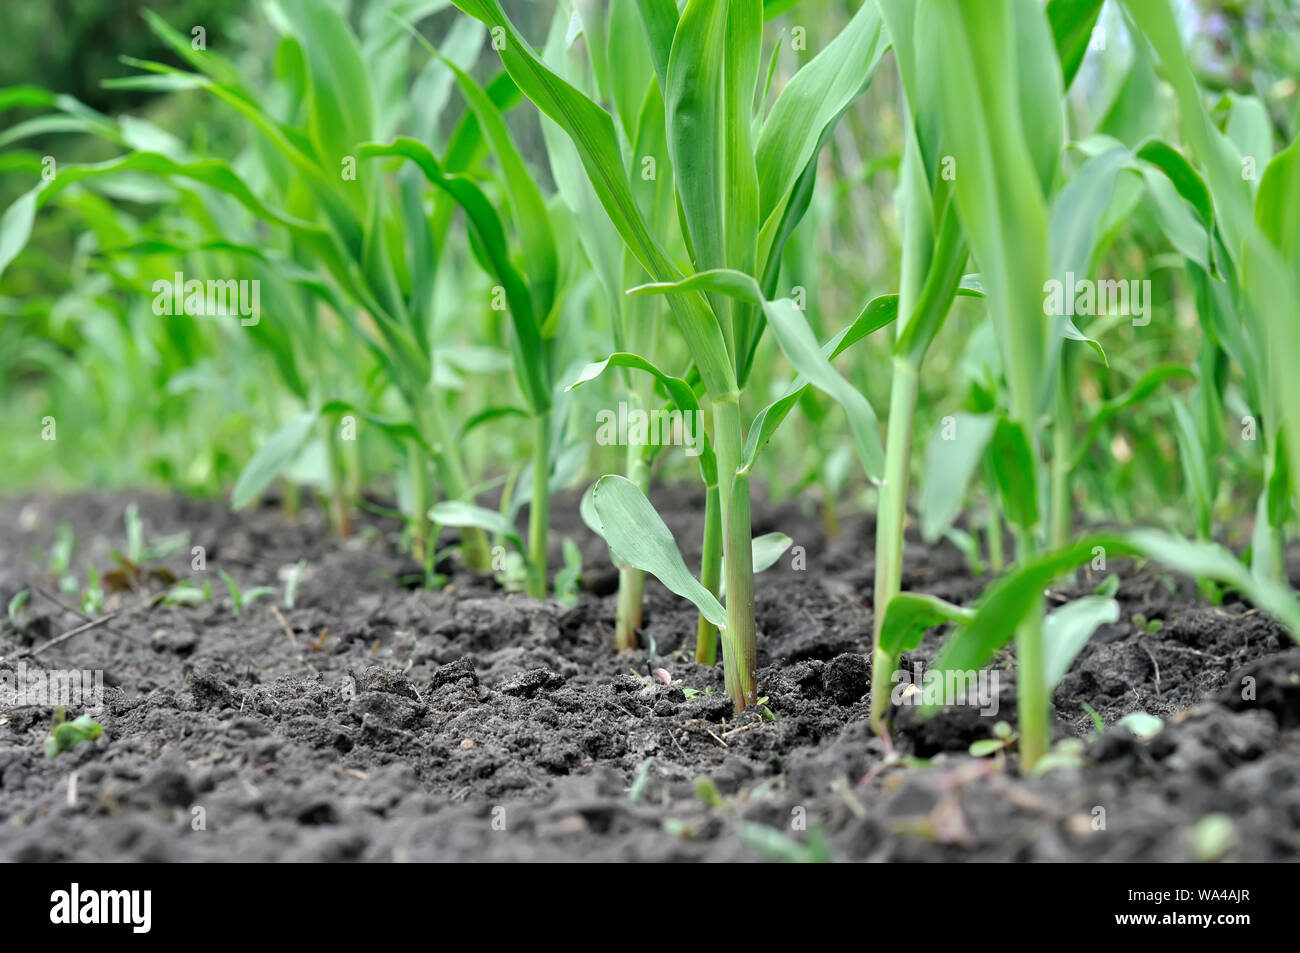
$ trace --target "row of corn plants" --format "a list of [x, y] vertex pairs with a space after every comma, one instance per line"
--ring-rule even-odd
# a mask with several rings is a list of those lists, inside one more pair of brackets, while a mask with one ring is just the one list
[[[1088, 637], [1119, 614], [1114, 598], [1098, 593], [1046, 612], [1043, 589], [1102, 553], [1156, 561], [1196, 578], [1211, 599], [1232, 588], [1300, 635], [1283, 559], [1300, 461], [1300, 392], [1286, 359], [1299, 353], [1296, 133], [1256, 95], [1206, 99], [1167, 1], [868, 0], [841, 17], [772, 0], [611, 0], [507, 12], [499, 0], [368, 5], [350, 19], [325, 0], [284, 0], [266, 8], [265, 50], [209, 51], [154, 14], [146, 22], [180, 65], [133, 59], [115, 87], [201, 101], [232, 125], [236, 150], [180, 139], [140, 117], [105, 117], [66, 97], [28, 86], [0, 91], [0, 109], [39, 112], [2, 135], [6, 176], [38, 176], [43, 160], [22, 143], [50, 132], [92, 139], [117, 153], [105, 161], [64, 164], [14, 201], [0, 222], [0, 277], [30, 283], [52, 272], [32, 232], [47, 214], [85, 223], [77, 271], [58, 308], [93, 302], [116, 332], [72, 337], [141, 362], [140, 375], [108, 371], [99, 385], [129, 402], [142, 379], [177, 396], [222, 393], [204, 412], [266, 434], [234, 479], [234, 505], [248, 505], [279, 479], [291, 504], [303, 483], [321, 486], [339, 532], [376, 480], [392, 485], [411, 549], [435, 579], [439, 528], [457, 528], [464, 565], [482, 571], [516, 565], [518, 586], [537, 598], [553, 592], [549, 523], [555, 493], [582, 484], [581, 513], [619, 566], [613, 647], [637, 648], [648, 574], [696, 607], [695, 660], [722, 666], [737, 712], [759, 699], [754, 578], [792, 544], [784, 534], [752, 535], [753, 482], [816, 486], [829, 535], [848, 496], [875, 509], [872, 727], [887, 735], [893, 671], [930, 627], [951, 625], [937, 667], [978, 669], [1015, 641], [1022, 760], [1031, 766], [1048, 751], [1050, 693]], [[247, 327], [183, 321], [146, 305], [171, 273], [257, 276], [264, 316]], [[1139, 320], [1075, 309], [1073, 278], [1137, 268], [1169, 298], [1191, 302], [1200, 339], [1190, 350], [1147, 296]], [[908, 522], [930, 546], [948, 539], [996, 576], [973, 607], [904, 590]], [[673, 460], [650, 440], [593, 448], [589, 411], [616, 399], [633, 411], [706, 421], [693, 462]], [[650, 501], [656, 467], [666, 477], [695, 470], [703, 491], [695, 569]], [[1081, 110], [1074, 96], [1100, 29], [1125, 36], [1132, 53], [1106, 110]], [[1244, 513], [1223, 500], [1245, 486], [1256, 501], [1244, 562], [1218, 543]], [[181, 485], [176, 459], [223, 482], [207, 447], [178, 447], [162, 475]], [[1144, 519], [1137, 492], [1154, 501], [1185, 495], [1195, 520]], [[163, 402], [156, 426], [172, 433], [201, 418], [183, 402]], [[1153, 528], [1079, 532], [1079, 527], [1134, 522], [1190, 528], [1194, 542]], [[1245, 415], [1261, 437], [1245, 451], [1233, 447], [1231, 421]], [[844, 263], [867, 250], [884, 262], [868, 278]], [[810, 49], [804, 21], [834, 21]], [[1115, 464], [1137, 442], [1136, 474]], [[49, 298], [21, 312], [34, 322], [54, 304]], [[1153, 93], [1162, 81], [1174, 92], [1171, 111]], [[875, 113], [894, 117], [887, 134], [869, 124]]]

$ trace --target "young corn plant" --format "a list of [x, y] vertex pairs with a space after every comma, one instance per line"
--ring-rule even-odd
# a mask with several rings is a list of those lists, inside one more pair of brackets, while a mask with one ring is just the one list
[[1284, 527], [1292, 518], [1300, 453], [1300, 384], [1287, 362], [1300, 349], [1300, 303], [1296, 264], [1300, 264], [1300, 228], [1293, 210], [1300, 199], [1300, 146], [1295, 143], [1273, 156], [1271, 123], [1261, 104], [1249, 99], [1230, 100], [1225, 130], [1215, 124], [1181, 43], [1173, 14], [1166, 0], [1129, 0], [1123, 8], [1159, 63], [1159, 71], [1175, 91], [1182, 137], [1209, 190], [1204, 203], [1213, 216], [1215, 261], [1224, 276], [1221, 284], [1211, 270], [1189, 258], [1189, 269], [1197, 280], [1207, 332], [1244, 371], [1253, 415], [1249, 415], [1264, 437], [1264, 485], [1258, 499], [1251, 566], [1259, 578], [1285, 583]]
[[[1070, 334], [1061, 314], [1050, 322], [1044, 315], [1041, 297], [1052, 263], [1047, 200], [1057, 175], [1061, 71], [1052, 50], [1050, 21], [1036, 3], [1011, 0], [970, 5], [951, 2], [919, 5], [915, 12], [915, 31], [946, 65], [932, 89], [934, 110], [957, 168], [953, 191], [962, 226], [986, 288], [1006, 380], [1009, 412], [998, 418], [989, 435], [993, 475], [1017, 543], [1016, 566], [986, 592], [976, 609], [963, 609], [926, 596], [902, 594], [890, 600], [881, 626], [880, 647], [891, 657], [916, 645], [924, 629], [947, 621], [957, 627], [935, 664], [939, 670], [979, 668], [1015, 633], [1021, 764], [1030, 769], [1048, 751], [1048, 714], [1051, 689], [1064, 670], [1056, 659], [1064, 644], [1081, 644], [1098, 625], [1114, 617], [1115, 606], [1093, 599], [1068, 606], [1046, 623], [1042, 595], [1044, 587], [1097, 552], [1155, 559], [1176, 570], [1230, 584], [1299, 635], [1296, 600], [1282, 585], [1253, 577], [1228, 552], [1213, 544], [1193, 544], [1153, 531], [1093, 535], [1044, 555], [1041, 543], [1041, 501], [1049, 497], [1041, 461], [1040, 420], [1060, 399], [1058, 351], [1060, 339]], [[1096, 243], [1090, 238], [1079, 246], [1086, 264]], [[1170, 21], [1166, 39], [1179, 35]]]
[[572, 140], [588, 180], [611, 222], [658, 292], [664, 292], [711, 409], [718, 484], [718, 509], [726, 608], [686, 570], [672, 538], [637, 485], [621, 477], [605, 477], [592, 489], [591, 506], [617, 559], [656, 575], [672, 590], [689, 598], [722, 633], [727, 690], [738, 710], [756, 702], [753, 541], [750, 526], [749, 476], [753, 460], [771, 432], [759, 418], [745, 435], [739, 401], [766, 323], [772, 324], [791, 363], [811, 380], [830, 382], [832, 393], [850, 405], [850, 419], [867, 455], [882, 456], [870, 406], [832, 370], [802, 315], [787, 301], [769, 304], [779, 276], [780, 251], [803, 210], [798, 187], [811, 188], [818, 148], [838, 115], [867, 84], [883, 52], [879, 19], [873, 7], [864, 7], [837, 38], [786, 85], [755, 133], [754, 101], [760, 74], [762, 4], [755, 0], [722, 3], [688, 2], [680, 14], [671, 0], [639, 4], [663, 101], [667, 140], [684, 233], [698, 278], [684, 276], [647, 224], [634, 195], [611, 114], [549, 69], [494, 0], [459, 0], [456, 5], [489, 26], [507, 71], [530, 100]]
[[[121, 173], [144, 173], [169, 184], [202, 186], [243, 207], [255, 223], [275, 228], [283, 239], [269, 249], [251, 226], [227, 225], [229, 213], [203, 217], [216, 234], [204, 245], [255, 263], [283, 293], [272, 301], [296, 321], [267, 322], [257, 337], [292, 384], [311, 363], [322, 311], [336, 315], [382, 369], [406, 412], [396, 419], [327, 392], [337, 384], [292, 388], [309, 406], [269, 437], [242, 473], [233, 493], [236, 507], [249, 503], [292, 463], [320, 418], [351, 413], [383, 431], [407, 449], [409, 506], [416, 552], [426, 557], [428, 493], [426, 471], [430, 458], [446, 499], [459, 504], [434, 516], [462, 526], [462, 549], [471, 568], [488, 569], [491, 558], [458, 443], [434, 387], [440, 362], [432, 311], [435, 276], [455, 208], [466, 212], [474, 256], [498, 282], [511, 313], [516, 375], [535, 427], [528, 589], [538, 596], [545, 592], [551, 436], [551, 341], [556, 334], [556, 253], [543, 199], [508, 136], [500, 109], [518, 96], [508, 79], [480, 89], [448, 55], [438, 54], [438, 66], [459, 84], [471, 110], [448, 141], [445, 167], [425, 144], [406, 136], [384, 145], [367, 141], [401, 123], [406, 101], [378, 103], [370, 78], [391, 79], [389, 61], [405, 60], [402, 23], [379, 24], [363, 48], [335, 8], [318, 0], [293, 0], [273, 22], [282, 33], [276, 46], [274, 86], [265, 94], [244, 80], [233, 65], [215, 53], [196, 49], [155, 16], [149, 25], [195, 72], [136, 60], [144, 74], [117, 83], [134, 89], [203, 90], [247, 120], [255, 135], [247, 166], [258, 170], [252, 186], [223, 158], [195, 159], [180, 150], [158, 151], [159, 136], [126, 138], [115, 124], [85, 117], [85, 129], [135, 148], [125, 156], [96, 165], [63, 167], [58, 177], [26, 194], [5, 215], [1, 270], [28, 239], [35, 211], [73, 184]], [[402, 178], [394, 188], [364, 160], [394, 156], [416, 162], [442, 198], [428, 214], [416, 179]], [[504, 200], [495, 206], [470, 173], [486, 147], [492, 150], [501, 168]], [[523, 257], [530, 263], [528, 280], [516, 269], [501, 211], [518, 223]], [[482, 39], [459, 30], [448, 43], [476, 50]], [[61, 108], [81, 114], [74, 104], [53, 100]], [[334, 458], [335, 487], [344, 464]], [[162, 250], [185, 251], [173, 241]], [[340, 452], [331, 434], [330, 453]]]

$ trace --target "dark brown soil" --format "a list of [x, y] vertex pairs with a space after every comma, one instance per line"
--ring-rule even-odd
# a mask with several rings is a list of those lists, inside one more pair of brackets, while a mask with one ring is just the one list
[[[52, 708], [0, 708], [0, 859], [116, 861], [409, 860], [740, 860], [827, 856], [836, 860], [1274, 860], [1294, 857], [1300, 847], [1300, 654], [1278, 625], [1229, 597], [1219, 608], [1198, 604], [1193, 585], [1142, 567], [1119, 566], [1121, 621], [1098, 631], [1056, 693], [1057, 738], [1084, 738], [1083, 759], [1035, 778], [1018, 775], [1013, 757], [974, 759], [966, 751], [1001, 719], [1015, 724], [1015, 663], [1003, 659], [998, 716], [962, 707], [924, 723], [903, 711], [892, 761], [867, 728], [872, 565], [869, 524], [846, 518], [840, 538], [828, 543], [819, 520], [792, 507], [756, 507], [755, 533], [783, 529], [806, 551], [807, 569], [793, 570], [788, 556], [760, 578], [757, 595], [763, 711], [732, 715], [719, 670], [693, 664], [694, 609], [651, 583], [642, 651], [614, 656], [612, 574], [604, 544], [581, 527], [572, 498], [555, 508], [555, 544], [570, 535], [583, 549], [585, 590], [574, 608], [504, 593], [491, 580], [455, 570], [439, 592], [408, 587], [414, 567], [394, 546], [397, 524], [375, 518], [346, 543], [328, 539], [314, 510], [290, 526], [274, 506], [233, 516], [222, 503], [144, 496], [88, 494], [54, 499], [31, 497], [0, 504], [0, 599], [33, 585], [56, 590], [45, 570], [58, 524], [71, 525], [79, 544], [72, 569], [84, 585], [89, 567], [112, 569], [111, 549], [124, 549], [123, 509], [138, 501], [148, 540], [183, 531], [190, 541], [164, 562], [181, 579], [213, 582], [213, 603], [138, 609], [30, 658], [31, 651], [83, 621], [33, 592], [20, 631], [0, 640], [0, 668], [103, 669], [107, 692], [101, 738], [48, 761], [42, 753]], [[953, 549], [908, 545], [906, 587], [969, 603], [983, 586]], [[242, 588], [280, 584], [279, 571], [306, 559], [294, 609], [262, 597], [236, 616], [217, 570], [227, 571]], [[656, 495], [690, 560], [698, 550], [698, 499], [669, 489]], [[1144, 743], [1123, 727], [1096, 733], [1085, 702], [1110, 725], [1131, 711], [1164, 717], [1164, 731]], [[139, 606], [145, 593], [109, 595], [105, 610]], [[1081, 578], [1049, 599], [1091, 592], [1099, 580]], [[207, 547], [207, 572], [190, 571], [191, 545]], [[939, 642], [933, 634], [906, 663], [924, 662]]]

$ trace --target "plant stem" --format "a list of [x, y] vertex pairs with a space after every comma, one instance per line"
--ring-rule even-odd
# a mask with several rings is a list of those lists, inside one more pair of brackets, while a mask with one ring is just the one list
[[1003, 533], [1000, 512], [995, 495], [989, 501], [987, 512], [986, 532], [990, 569], [994, 575], [1000, 574], [1004, 567]]
[[1067, 393], [1066, 368], [1062, 367], [1058, 379], [1055, 417], [1052, 424], [1053, 440], [1051, 467], [1049, 546], [1055, 550], [1067, 544], [1070, 532], [1072, 511], [1069, 484], [1070, 463], [1072, 454], [1070, 437], [1071, 423], [1071, 408]]
[[[636, 649], [638, 645], [638, 631], [642, 626], [645, 572], [630, 566], [624, 565], [619, 568], [619, 585], [616, 616], [616, 648], [619, 652]], [[646, 457], [646, 447], [628, 446], [627, 459], [628, 479], [649, 496], [650, 470]]]
[[[723, 542], [719, 493], [717, 484], [707, 487], [705, 514], [705, 523], [700, 575], [701, 584], [716, 597], [720, 591]], [[710, 666], [716, 665], [719, 636], [718, 629], [701, 614], [698, 618], [695, 661]]]
[[[1030, 614], [1016, 631], [1017, 685], [1021, 765], [1023, 770], [1031, 770], [1040, 758], [1047, 752], [1050, 742], [1049, 705], [1050, 701], [1046, 681], [1043, 639], [1044, 608], [1042, 600], [1037, 600]], [[1035, 548], [1030, 532], [1022, 532], [1017, 534], [1017, 560], [1023, 564], [1033, 557]]]
[[713, 403], [721, 517], [723, 532], [723, 556], [726, 579], [726, 629], [723, 634], [724, 668], [727, 690], [738, 713], [757, 701], [755, 682], [756, 643], [753, 597], [752, 539], [748, 473], [737, 472], [743, 446], [738, 396], [734, 392], [715, 399]]
[[[427, 429], [420, 427], [421, 431], [430, 434], [435, 467], [445, 498], [455, 500], [469, 500], [468, 482], [456, 442], [451, 439], [438, 408], [434, 408], [434, 412], [427, 416]], [[491, 570], [491, 551], [486, 532], [476, 527], [464, 527], [461, 531], [461, 552], [467, 567], [474, 571], [485, 572]], [[420, 413], [417, 417], [417, 427], [424, 415]]]
[[534, 419], [533, 478], [532, 495], [529, 506], [529, 517], [527, 593], [538, 600], [547, 597], [547, 548], [549, 524], [549, 485], [551, 424], [550, 415], [547, 411]]
[[885, 480], [879, 490], [877, 511], [875, 586], [873, 609], [873, 656], [871, 726], [878, 733], [883, 733], [895, 660], [879, 648], [880, 633], [889, 602], [901, 589], [902, 557], [912, 433], [918, 383], [917, 368], [904, 358], [894, 358], [888, 428], [886, 440]]
[[414, 559], [422, 564], [425, 560], [428, 526], [427, 477], [426, 466], [427, 462], [421, 449], [412, 443], [408, 450], [408, 461], [412, 508], [410, 529], [411, 533], [411, 552]]
[[331, 429], [327, 437], [327, 442], [330, 465], [330, 494], [332, 521], [339, 536], [346, 539], [350, 536], [350, 522], [344, 487], [343, 460], [338, 443], [338, 435]]

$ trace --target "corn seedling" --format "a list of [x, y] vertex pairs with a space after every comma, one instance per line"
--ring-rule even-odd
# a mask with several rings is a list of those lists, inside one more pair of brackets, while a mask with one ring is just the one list
[[94, 741], [99, 738], [103, 730], [101, 725], [88, 715], [83, 715], [68, 722], [65, 709], [61, 705], [56, 709], [50, 733], [44, 743], [46, 759], [54, 759], [61, 753], [72, 750], [81, 743]]

